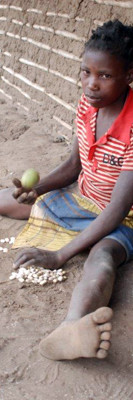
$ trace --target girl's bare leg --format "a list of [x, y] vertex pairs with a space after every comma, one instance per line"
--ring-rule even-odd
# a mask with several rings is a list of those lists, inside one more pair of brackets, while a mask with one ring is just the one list
[[83, 275], [81, 281], [78, 283], [73, 292], [67, 316], [64, 323], [62, 324], [44, 340], [40, 343], [41, 352], [45, 357], [56, 360], [68, 359], [72, 359], [80, 357], [89, 357], [106, 358], [109, 347], [110, 347], [111, 325], [110, 320], [112, 316], [112, 310], [107, 306], [111, 297], [115, 278], [115, 274], [117, 266], [124, 262], [126, 258], [126, 253], [121, 244], [111, 239], [103, 239], [92, 248], [86, 261], [84, 267]]
[[29, 205], [24, 204], [20, 204], [13, 198], [12, 194], [13, 192], [13, 188], [8, 188], [10, 189], [4, 189], [0, 190], [0, 215], [6, 216], [11, 218], [20, 219], [28, 219], [30, 214], [31, 208], [31, 206]]

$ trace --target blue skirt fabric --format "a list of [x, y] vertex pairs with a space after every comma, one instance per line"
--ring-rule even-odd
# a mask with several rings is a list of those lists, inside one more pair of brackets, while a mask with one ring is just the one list
[[[93, 222], [100, 212], [94, 212], [90, 211], [91, 205], [88, 199], [82, 197], [76, 196], [66, 188], [64, 189], [56, 190], [44, 195], [40, 196], [35, 204], [32, 208], [30, 217], [28, 222], [21, 233], [17, 237], [13, 247], [35, 246], [51, 250], [62, 247]], [[127, 261], [133, 258], [133, 229], [123, 224], [121, 224], [113, 231], [105, 237], [107, 238], [115, 240], [123, 246], [126, 252], [127, 257]]]

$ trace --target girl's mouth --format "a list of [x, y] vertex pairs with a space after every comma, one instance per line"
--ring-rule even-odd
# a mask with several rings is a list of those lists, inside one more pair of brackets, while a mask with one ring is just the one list
[[92, 102], [96, 103], [100, 101], [102, 100], [100, 99], [102, 98], [93, 96], [87, 95], [86, 96], [87, 98], [90, 103], [94, 103]]

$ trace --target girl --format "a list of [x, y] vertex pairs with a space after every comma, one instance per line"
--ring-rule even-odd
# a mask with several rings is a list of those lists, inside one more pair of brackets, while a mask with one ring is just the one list
[[[54, 224], [55, 228], [60, 225], [63, 238], [67, 231], [71, 234], [71, 241], [62, 242], [58, 249], [50, 251], [37, 249], [36, 247], [23, 250], [18, 256], [15, 265], [15, 269], [22, 265], [27, 266], [32, 264], [45, 265], [50, 268], [58, 268], [81, 251], [89, 249], [89, 253], [84, 266], [82, 279], [74, 289], [66, 319], [57, 329], [41, 342], [41, 351], [44, 356], [55, 360], [70, 359], [81, 357], [89, 357], [106, 358], [110, 344], [110, 339], [112, 310], [107, 307], [112, 294], [117, 267], [133, 257], [133, 92], [129, 85], [133, 80], [133, 27], [123, 25], [120, 21], [116, 20], [105, 23], [94, 31], [85, 46], [81, 68], [81, 79], [83, 90], [83, 94], [79, 103], [77, 113], [77, 133], [69, 159], [46, 177], [30, 192], [24, 193], [20, 181], [15, 180], [17, 189], [14, 195], [18, 202], [10, 195], [11, 190], [1, 191], [0, 202], [0, 214], [16, 218], [28, 218], [31, 211], [31, 205], [38, 196], [49, 193], [39, 199], [37, 204], [38, 210], [43, 210], [43, 217], [47, 215]], [[82, 197], [70, 194], [65, 188], [77, 180]], [[52, 204], [52, 212], [53, 218], [51, 215], [50, 204]], [[64, 215], [62, 212], [64, 203], [65, 207]], [[54, 213], [58, 210], [58, 215]]]

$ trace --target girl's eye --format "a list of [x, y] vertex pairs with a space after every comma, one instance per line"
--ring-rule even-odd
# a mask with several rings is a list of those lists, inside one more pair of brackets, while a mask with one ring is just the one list
[[111, 75], [109, 74], [104, 74], [106, 73], [102, 74], [101, 73], [101, 77], [105, 79], [110, 79], [111, 77]]
[[88, 76], [90, 73], [90, 71], [88, 70], [81, 70], [81, 74], [82, 72], [84, 76]]

